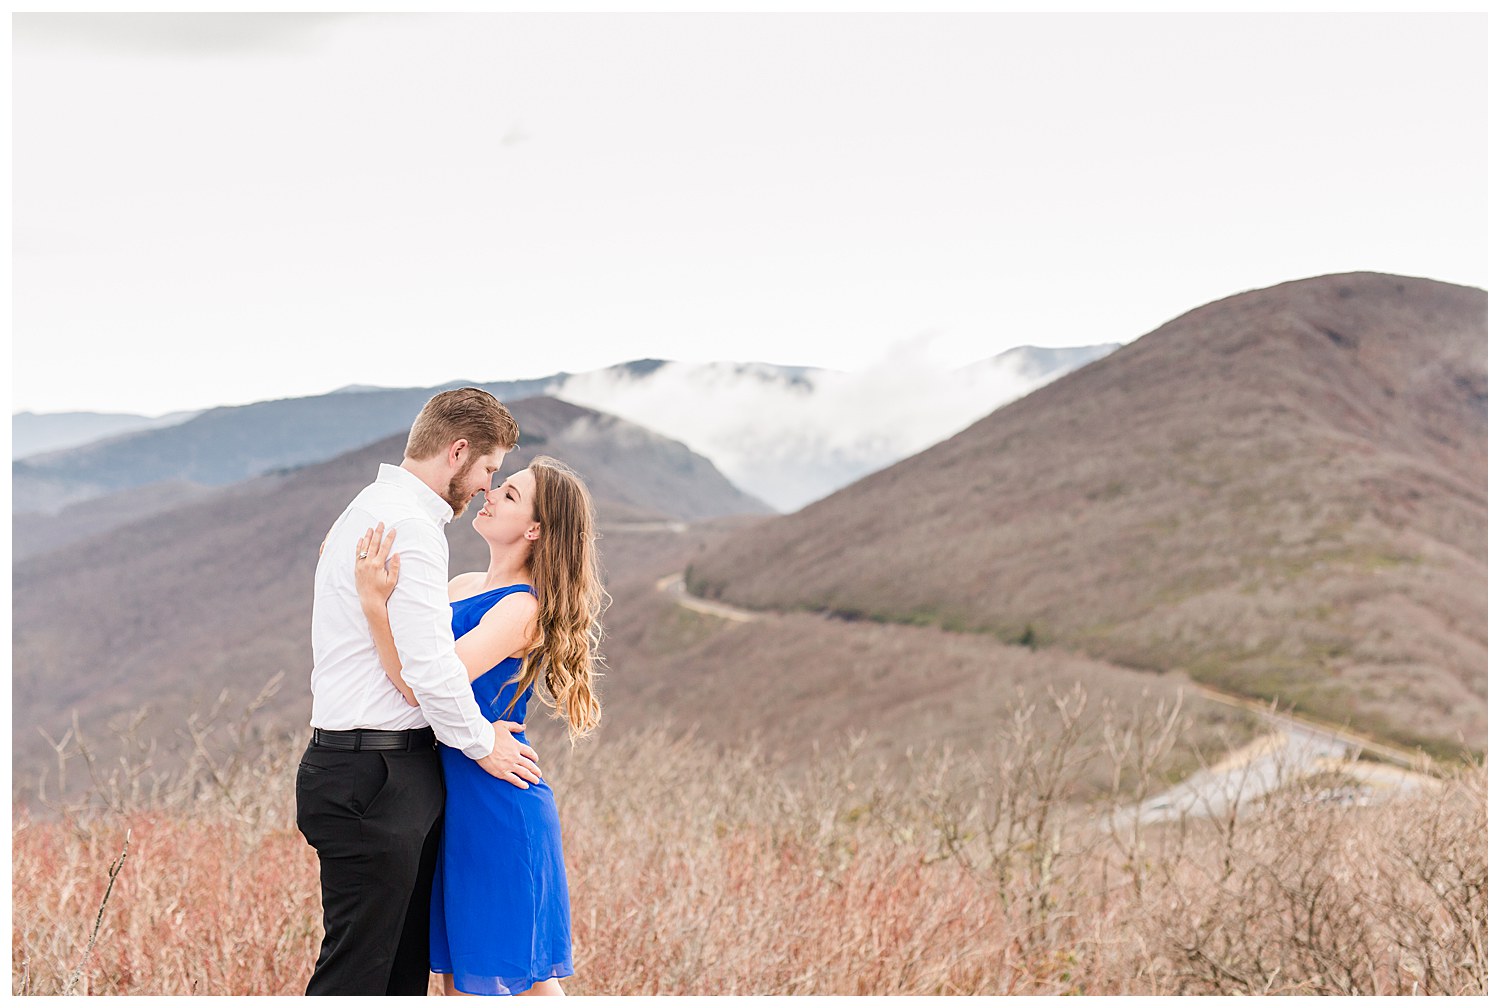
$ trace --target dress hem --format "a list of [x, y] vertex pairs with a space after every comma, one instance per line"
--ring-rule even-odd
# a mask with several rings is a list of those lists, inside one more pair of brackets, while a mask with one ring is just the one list
[[[454, 976], [454, 987], [462, 993], [475, 996], [515, 996], [548, 979], [564, 979], [575, 975], [571, 965], [557, 965], [539, 975], [524, 980], [510, 981], [499, 978], [487, 977], [483, 978], [501, 990], [494, 991], [477, 991], [465, 990], [460, 984], [460, 980], [451, 968], [447, 969], [432, 968], [430, 972], [445, 976]], [[464, 983], [469, 982], [473, 975], [464, 977]]]

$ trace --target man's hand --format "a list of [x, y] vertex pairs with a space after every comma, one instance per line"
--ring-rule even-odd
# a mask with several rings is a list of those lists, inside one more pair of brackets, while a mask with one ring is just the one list
[[495, 777], [509, 782], [522, 789], [530, 787], [527, 782], [536, 783], [541, 780], [535, 751], [529, 746], [518, 741], [510, 734], [502, 736], [498, 729], [505, 729], [512, 733], [524, 731], [524, 724], [504, 721], [494, 723], [497, 729], [495, 745], [488, 755], [476, 761], [480, 767]]

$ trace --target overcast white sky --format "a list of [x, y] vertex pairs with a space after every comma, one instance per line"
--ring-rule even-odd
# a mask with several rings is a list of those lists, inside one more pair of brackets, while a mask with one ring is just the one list
[[344, 384], [429, 385], [459, 377], [490, 381], [588, 369], [639, 357], [866, 367], [899, 342], [925, 338], [932, 357], [958, 365], [1021, 344], [1056, 346], [1131, 340], [1193, 306], [1243, 290], [1323, 273], [1370, 269], [1486, 286], [1486, 25], [1482, 15], [15, 15], [13, 21], [13, 410], [165, 411], [329, 391]]

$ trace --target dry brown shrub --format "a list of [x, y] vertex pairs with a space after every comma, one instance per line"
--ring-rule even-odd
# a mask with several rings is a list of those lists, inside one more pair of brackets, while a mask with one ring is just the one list
[[1486, 767], [1472, 765], [1447, 772], [1439, 788], [1372, 807], [1319, 802], [1317, 785], [1293, 786], [1229, 815], [1159, 831], [1155, 853], [1161, 865], [1139, 899], [1154, 983], [1170, 994], [1481, 994], [1487, 992], [1487, 892]]
[[[565, 983], [574, 994], [870, 994], [1487, 993], [1487, 769], [1476, 764], [1450, 773], [1430, 792], [1372, 807], [1329, 805], [1310, 788], [1294, 788], [1207, 820], [1151, 825], [1127, 812], [1163, 781], [1181, 725], [1177, 708], [1091, 711], [1081, 694], [1059, 693], [1020, 709], [986, 754], [910, 753], [902, 765], [883, 766], [858, 745], [817, 753], [799, 777], [785, 775], [752, 747], [731, 753], [659, 732], [639, 733], [544, 754], [561, 812], [571, 891], [577, 975]], [[13, 993], [56, 994], [82, 966], [81, 990], [99, 994], [294, 994], [303, 990], [321, 935], [316, 859], [294, 827], [293, 770], [303, 740], [232, 729], [203, 744], [196, 773], [131, 790], [139, 772], [103, 773], [93, 804], [13, 814]], [[1101, 748], [1118, 764], [1120, 785], [1104, 796], [1081, 789], [1080, 774]], [[107, 904], [96, 947], [85, 962], [89, 935], [128, 830], [131, 850]]]

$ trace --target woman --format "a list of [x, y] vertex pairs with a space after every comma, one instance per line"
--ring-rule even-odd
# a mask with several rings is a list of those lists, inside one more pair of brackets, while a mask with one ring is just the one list
[[[490, 546], [488, 570], [458, 575], [449, 584], [456, 652], [467, 668], [476, 700], [492, 721], [507, 719], [523, 723], [537, 682], [544, 682], [554, 716], [565, 717], [571, 740], [584, 736], [599, 723], [601, 708], [594, 691], [602, 609], [607, 600], [598, 572], [592, 502], [580, 477], [556, 459], [540, 456], [487, 495], [472, 525]], [[432, 898], [431, 956], [433, 972], [442, 973], [446, 994], [563, 994], [559, 979], [572, 975], [570, 916], [558, 818], [552, 791], [544, 781], [524, 789], [490, 776], [462, 753], [440, 746], [446, 789], [443, 838]], [[355, 571], [362, 603], [386, 673], [410, 704], [417, 701], [404, 681], [385, 606], [399, 577], [400, 555], [389, 555], [394, 537], [377, 526], [362, 539]]]

